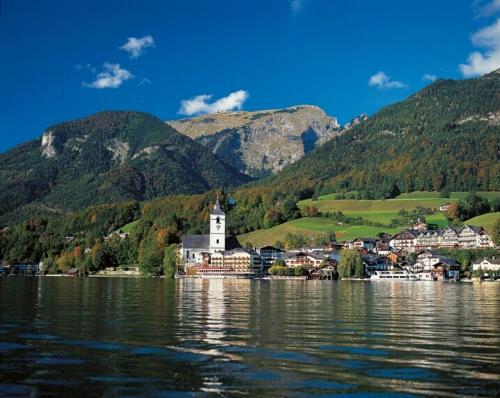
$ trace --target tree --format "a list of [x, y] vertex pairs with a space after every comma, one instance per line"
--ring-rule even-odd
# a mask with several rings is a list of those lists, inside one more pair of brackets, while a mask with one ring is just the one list
[[163, 263], [163, 273], [165, 276], [173, 278], [175, 274], [177, 266], [177, 249], [176, 245], [170, 245], [165, 248], [164, 252]]
[[364, 275], [364, 266], [360, 254], [354, 249], [343, 249], [340, 253], [340, 262], [338, 266], [338, 270], [340, 278], [353, 278], [351, 277], [362, 278]]
[[265, 213], [264, 218], [264, 227], [267, 228], [271, 228], [276, 225], [280, 224], [282, 221], [282, 215], [281, 213], [278, 209], [272, 208]]
[[273, 265], [277, 266], [281, 266], [286, 267], [286, 263], [284, 259], [276, 259], [273, 264]]
[[96, 271], [102, 269], [106, 266], [104, 249], [103, 248], [102, 244], [100, 241], [96, 241], [94, 245], [91, 250], [91, 260], [92, 270]]
[[456, 203], [451, 203], [446, 211], [445, 215], [448, 221], [450, 221], [450, 222], [458, 218], [459, 216], [459, 205]]
[[295, 268], [294, 269], [294, 275], [298, 277], [301, 276], [307, 276], [309, 275], [309, 271], [307, 267], [303, 266], [299, 266]]
[[277, 276], [282, 276], [286, 275], [287, 269], [287, 267], [285, 266], [277, 265], [273, 265], [268, 269], [269, 274]]
[[294, 199], [288, 197], [283, 201], [282, 206], [282, 215], [284, 219], [284, 220], [288, 221], [297, 218], [297, 216], [299, 212], [299, 210]]
[[497, 218], [493, 226], [492, 235], [492, 239], [495, 245], [496, 246], [500, 246], [500, 218]]

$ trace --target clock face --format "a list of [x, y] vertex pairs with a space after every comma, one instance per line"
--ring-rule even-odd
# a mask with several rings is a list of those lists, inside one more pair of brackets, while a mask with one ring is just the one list
[[221, 226], [220, 225], [216, 225], [217, 230], [219, 230]]

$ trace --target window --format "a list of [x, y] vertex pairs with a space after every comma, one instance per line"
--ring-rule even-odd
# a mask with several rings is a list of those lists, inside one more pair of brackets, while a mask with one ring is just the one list
[[219, 224], [220, 224], [220, 217], [217, 217], [216, 219], [216, 223]]
[[193, 258], [195, 258], [195, 254], [193, 252], [192, 257]]
[[217, 238], [216, 243], [219, 244], [219, 239], [218, 240]]

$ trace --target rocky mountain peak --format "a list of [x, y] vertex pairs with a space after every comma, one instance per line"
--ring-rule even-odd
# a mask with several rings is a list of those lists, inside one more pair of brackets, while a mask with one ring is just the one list
[[204, 145], [217, 156], [246, 174], [257, 177], [275, 173], [299, 159], [312, 150], [341, 132], [341, 127], [336, 118], [327, 115], [325, 111], [315, 105], [297, 105], [282, 109], [276, 109], [247, 112], [225, 112], [166, 122], [178, 131], [190, 137]]

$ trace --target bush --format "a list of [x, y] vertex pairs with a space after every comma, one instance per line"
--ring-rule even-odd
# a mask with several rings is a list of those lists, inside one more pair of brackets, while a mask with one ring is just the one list
[[299, 266], [294, 269], [294, 275], [298, 277], [303, 276], [309, 276], [309, 271], [307, 267], [303, 266]]

